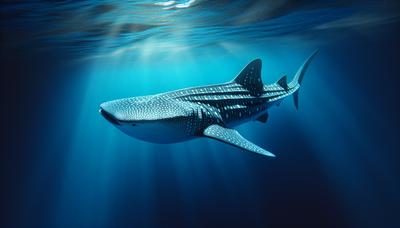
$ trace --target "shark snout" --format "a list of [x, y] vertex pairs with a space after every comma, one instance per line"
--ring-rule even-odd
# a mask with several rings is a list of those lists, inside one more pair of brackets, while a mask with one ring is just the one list
[[105, 102], [100, 105], [100, 109], [99, 111], [100, 113], [106, 120], [115, 125], [121, 125], [120, 121], [119, 120], [115, 114], [115, 110], [113, 113], [114, 108], [113, 107], [113, 103], [111, 102]]
[[106, 111], [102, 108], [101, 107], [99, 111], [100, 113], [105, 119], [111, 123], [116, 125], [120, 125], [120, 124], [117, 118], [116, 118], [111, 114]]

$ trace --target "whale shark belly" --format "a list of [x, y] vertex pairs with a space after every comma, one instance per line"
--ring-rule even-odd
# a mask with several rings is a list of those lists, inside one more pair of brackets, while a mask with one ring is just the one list
[[123, 126], [119, 127], [121, 131], [130, 136], [138, 139], [154, 143], [163, 144], [175, 143], [184, 141], [192, 139], [194, 136], [186, 131], [186, 126], [183, 124], [177, 124], [155, 123], [147, 123], [145, 124], [140, 124], [133, 126]]

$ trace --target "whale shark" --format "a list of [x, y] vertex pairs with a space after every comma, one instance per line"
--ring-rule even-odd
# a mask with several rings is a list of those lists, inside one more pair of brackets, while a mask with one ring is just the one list
[[274, 154], [244, 138], [234, 127], [250, 121], [259, 121], [266, 124], [268, 117], [268, 109], [274, 106], [279, 106], [283, 99], [291, 95], [294, 101], [294, 105], [298, 110], [298, 101], [299, 91], [306, 71], [310, 63], [318, 51], [314, 51], [300, 67], [291, 81], [287, 82], [287, 76], [283, 76], [274, 84], [264, 85], [261, 76], [262, 61], [258, 58], [252, 61], [231, 81], [220, 84], [188, 88], [152, 95], [134, 97], [114, 100], [105, 102], [100, 105], [100, 114], [113, 125], [126, 134], [138, 139], [154, 143], [164, 144], [181, 142], [200, 137], [205, 137], [217, 140], [248, 151], [263, 155], [275, 157]]

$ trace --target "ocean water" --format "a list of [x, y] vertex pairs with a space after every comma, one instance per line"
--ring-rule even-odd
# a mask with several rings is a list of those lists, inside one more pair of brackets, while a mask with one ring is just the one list
[[[400, 210], [399, 137], [398, 66], [400, 5], [395, 1], [216, 1], [202, 0], [180, 1], [105, 1], [4, 1], [0, 9], [2, 80], [4, 147], [2, 151], [2, 212], [0, 227], [399, 227], [398, 214]], [[276, 158], [263, 157], [208, 139], [201, 138], [176, 144], [160, 145], [141, 141], [127, 136], [108, 123], [98, 112], [100, 103], [113, 99], [154, 94], [187, 87], [221, 83], [232, 80], [248, 62], [256, 58], [263, 60], [262, 77], [265, 84], [274, 83], [284, 75], [291, 79], [299, 67], [312, 52], [318, 49], [319, 53], [309, 67], [299, 94], [299, 111], [295, 109], [290, 96], [280, 106], [271, 108], [268, 123], [250, 122], [236, 128], [243, 136], [275, 154]]]

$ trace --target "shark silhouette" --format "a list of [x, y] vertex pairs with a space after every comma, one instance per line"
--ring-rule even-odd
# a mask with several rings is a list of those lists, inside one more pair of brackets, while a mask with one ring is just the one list
[[253, 60], [232, 81], [222, 84], [189, 88], [153, 95], [121, 99], [105, 102], [100, 105], [100, 114], [119, 129], [130, 136], [146, 141], [156, 143], [174, 143], [184, 141], [198, 137], [208, 137], [243, 149], [251, 152], [274, 157], [271, 153], [242, 137], [233, 127], [252, 120], [256, 120], [265, 123], [268, 118], [268, 109], [274, 105], [279, 105], [282, 100], [289, 95], [293, 95], [295, 107], [298, 108], [298, 94], [306, 69], [317, 52], [316, 50], [301, 66], [290, 83], [287, 83], [287, 76], [284, 76], [274, 84], [264, 85], [261, 78], [261, 71], [262, 63], [260, 59]]

